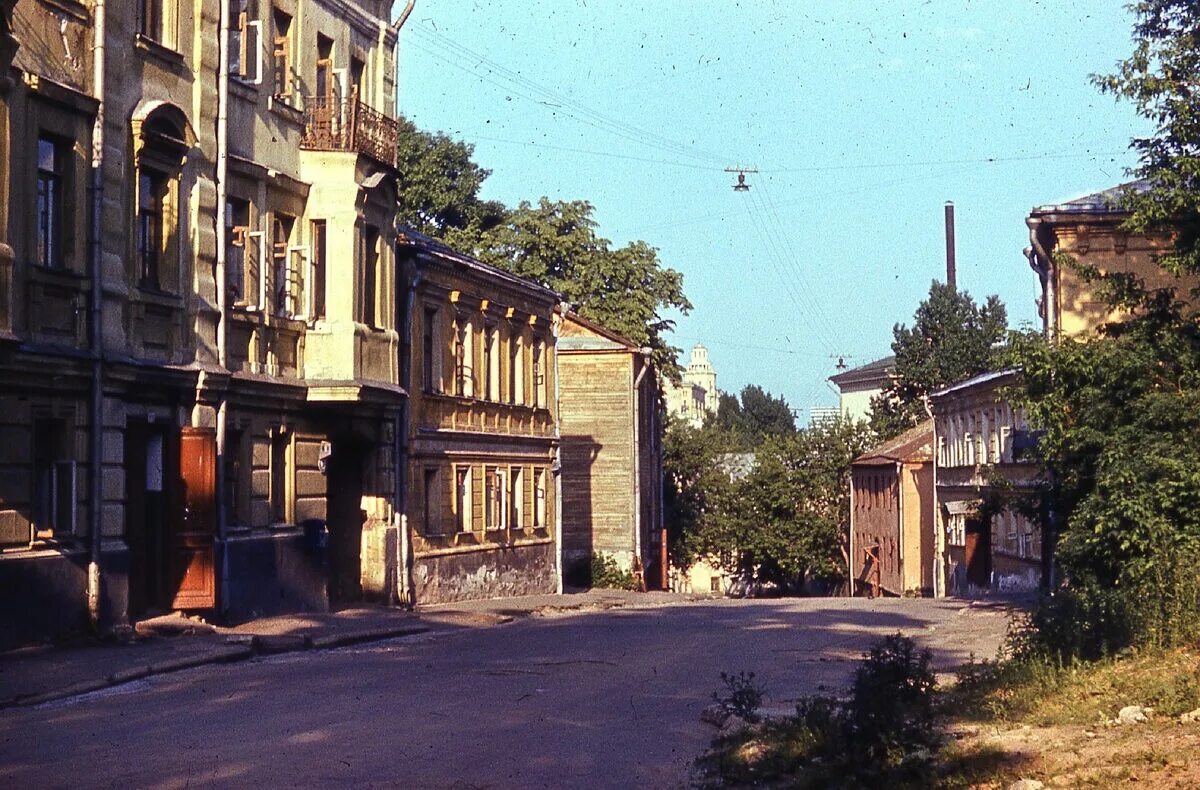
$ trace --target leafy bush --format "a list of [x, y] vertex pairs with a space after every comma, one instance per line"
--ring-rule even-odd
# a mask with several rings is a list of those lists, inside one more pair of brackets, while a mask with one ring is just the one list
[[588, 560], [580, 560], [572, 564], [565, 573], [566, 582], [575, 586], [603, 589], [637, 590], [638, 586], [631, 572], [621, 569], [615, 559], [599, 551]]
[[896, 634], [884, 638], [871, 647], [863, 662], [856, 670], [849, 710], [849, 721], [856, 741], [870, 758], [891, 762], [914, 750], [931, 746], [934, 742], [933, 692], [937, 682], [931, 667], [932, 656], [929, 650], [919, 650], [911, 638]]
[[724, 695], [714, 692], [712, 697], [726, 715], [737, 716], [748, 722], [755, 722], [759, 720], [758, 710], [761, 706], [766, 690], [755, 681], [755, 673], [740, 671], [736, 675], [721, 672], [720, 676], [726, 690]]
[[[937, 745], [933, 715], [934, 678], [929, 651], [919, 651], [912, 640], [899, 634], [884, 638], [871, 647], [855, 674], [851, 697], [845, 702], [825, 696], [808, 696], [799, 701], [794, 718], [764, 723], [760, 732], [721, 745], [700, 762], [724, 783], [805, 787], [871, 787], [926, 786], [935, 781], [932, 749]], [[721, 675], [729, 689], [752, 683], [753, 675], [734, 677]]]

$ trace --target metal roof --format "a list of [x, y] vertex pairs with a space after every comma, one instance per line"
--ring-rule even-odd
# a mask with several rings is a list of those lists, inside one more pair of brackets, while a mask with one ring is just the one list
[[1007, 378], [1012, 378], [1020, 373], [1020, 369], [1014, 367], [990, 372], [985, 372], [932, 393], [930, 393], [930, 397], [936, 399], [958, 392], [987, 384], [999, 382]]
[[520, 287], [540, 292], [557, 302], [561, 300], [561, 295], [541, 284], [496, 267], [453, 249], [443, 242], [428, 236], [408, 226], [402, 225], [398, 228], [398, 245], [411, 247], [421, 252], [463, 265]]
[[1096, 192], [1054, 204], [1049, 204], [1035, 207], [1032, 213], [1037, 214], [1070, 213], [1123, 213], [1129, 211], [1122, 204], [1122, 198], [1128, 193], [1142, 193], [1149, 190], [1150, 184], [1149, 180], [1142, 179], [1129, 182]]
[[933, 457], [934, 424], [932, 419], [926, 421], [898, 436], [884, 442], [855, 459], [853, 463], [857, 465], [875, 465], [900, 461], [917, 462], [930, 462]]
[[890, 355], [831, 376], [828, 380], [836, 385], [874, 379], [885, 380], [889, 378], [895, 363], [895, 355]]

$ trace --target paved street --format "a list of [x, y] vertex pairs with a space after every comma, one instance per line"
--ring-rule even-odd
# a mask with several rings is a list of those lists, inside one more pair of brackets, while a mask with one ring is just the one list
[[525, 618], [506, 625], [437, 633], [327, 651], [306, 652], [188, 670], [41, 706], [0, 712], [0, 786], [259, 786], [373, 785], [415, 787], [491, 787], [674, 786], [686, 782], [690, 764], [713, 732], [697, 719], [724, 671], [755, 671], [774, 703], [845, 682], [857, 656], [875, 637], [900, 630], [932, 648], [940, 668], [995, 652], [1007, 626], [1003, 609], [954, 601], [805, 599], [782, 601], [715, 601]]

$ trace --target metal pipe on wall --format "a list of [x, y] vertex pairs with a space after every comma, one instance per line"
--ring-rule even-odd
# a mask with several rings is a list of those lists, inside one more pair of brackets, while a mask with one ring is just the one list
[[91, 401], [90, 407], [91, 431], [89, 438], [89, 522], [91, 534], [87, 587], [88, 616], [94, 629], [99, 627], [101, 603], [102, 496], [103, 434], [103, 287], [103, 248], [101, 236], [103, 225], [104, 157], [106, 26], [106, 0], [95, 0], [93, 11], [93, 91], [98, 103], [92, 131], [91, 182], [92, 212], [89, 236], [90, 250], [89, 261], [91, 285], [89, 319], [89, 334], [92, 362]]
[[[224, 221], [227, 201], [228, 179], [227, 167], [228, 153], [229, 43], [230, 13], [230, 0], [221, 0], [219, 14], [218, 85], [216, 131], [215, 189], [216, 210], [214, 219], [216, 243], [214, 281], [218, 317], [216, 329], [217, 364], [223, 370], [227, 370], [227, 257]], [[216, 414], [216, 477], [215, 481], [217, 533], [220, 550], [220, 597], [218, 604], [222, 611], [229, 611], [229, 557], [225, 486], [226, 440], [228, 413], [227, 394], [223, 386]]]

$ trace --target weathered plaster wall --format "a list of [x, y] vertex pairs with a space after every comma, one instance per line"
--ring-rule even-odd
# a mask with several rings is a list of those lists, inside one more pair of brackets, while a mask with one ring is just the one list
[[503, 547], [481, 551], [418, 557], [413, 572], [416, 599], [422, 603], [435, 603], [477, 599], [554, 593], [556, 588], [554, 543], [547, 542], [517, 547]]

